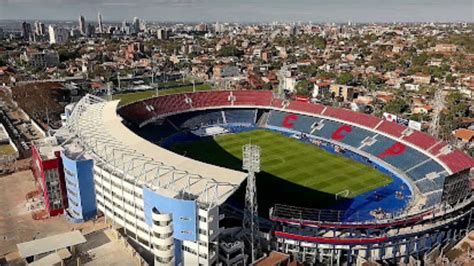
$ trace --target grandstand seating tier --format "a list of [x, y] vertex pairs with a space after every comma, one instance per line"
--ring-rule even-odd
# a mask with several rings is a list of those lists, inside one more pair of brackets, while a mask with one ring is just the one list
[[267, 106], [271, 105], [273, 92], [271, 91], [233, 91], [233, 95], [235, 98], [234, 105], [250, 105]]
[[413, 133], [408, 136], [404, 137], [403, 139], [425, 150], [426, 150], [433, 146], [437, 141], [436, 139], [422, 132], [414, 130]]
[[402, 136], [402, 132], [407, 128], [402, 125], [398, 124], [394, 122], [390, 122], [385, 120], [377, 127], [377, 131], [378, 130], [384, 133], [391, 135], [391, 136], [400, 137]]
[[341, 109], [330, 107], [328, 107], [325, 112], [324, 115], [328, 116], [347, 121], [353, 123], [365, 126], [371, 128], [373, 128], [382, 120], [378, 118], [377, 117], [355, 112], [349, 110]]
[[322, 105], [317, 104], [313, 104], [305, 102], [292, 101], [291, 103], [290, 101], [288, 108], [292, 110], [298, 111], [311, 113], [314, 114], [322, 114], [320, 113], [324, 110], [324, 106]]

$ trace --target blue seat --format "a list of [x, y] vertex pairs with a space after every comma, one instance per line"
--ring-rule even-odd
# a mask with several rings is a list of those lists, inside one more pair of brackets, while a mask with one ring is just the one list
[[226, 118], [226, 122], [229, 124], [254, 124], [256, 123], [255, 118], [256, 120], [256, 110], [244, 109], [234, 109], [232, 110], [228, 109], [230, 110], [225, 110], [224, 113]]
[[414, 168], [407, 172], [407, 173], [414, 181], [424, 178], [427, 174], [435, 172], [439, 173], [444, 171], [444, 168], [433, 160], [431, 160], [427, 162]]
[[309, 133], [313, 124], [318, 122], [322, 120], [322, 119], [316, 117], [312, 117], [308, 116], [277, 111], [271, 110], [269, 118], [267, 124], [270, 126], [284, 128], [284, 121], [286, 116], [291, 115], [296, 116], [296, 119], [291, 119], [287, 122], [294, 124], [289, 129], [300, 132]]
[[223, 113], [219, 110], [220, 111], [211, 111], [203, 112], [197, 115], [195, 115], [182, 123], [180, 128], [186, 128], [191, 129], [203, 126], [207, 126], [221, 124], [225, 121], [224, 120], [222, 114]]

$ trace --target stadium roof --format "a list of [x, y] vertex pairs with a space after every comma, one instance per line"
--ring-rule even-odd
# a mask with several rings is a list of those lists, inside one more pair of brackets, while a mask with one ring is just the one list
[[195, 199], [199, 202], [210, 204], [219, 204], [225, 201], [240, 185], [248, 177], [246, 173], [208, 164], [179, 155], [153, 144], [138, 136], [126, 127], [116, 112], [119, 101], [112, 101], [108, 102], [88, 94], [76, 106], [73, 113], [68, 121], [67, 129], [76, 136], [80, 144], [96, 159], [96, 163], [100, 163], [105, 167], [109, 167], [120, 173], [132, 182], [141, 184], [166, 194], [171, 197], [182, 196]]

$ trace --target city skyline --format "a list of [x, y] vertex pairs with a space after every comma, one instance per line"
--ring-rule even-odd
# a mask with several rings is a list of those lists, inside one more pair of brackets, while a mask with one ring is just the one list
[[96, 21], [98, 11], [104, 16], [104, 21], [121, 21], [125, 19], [130, 19], [136, 16], [149, 21], [176, 22], [210, 22], [214, 21], [231, 22], [268, 22], [273, 21], [296, 22], [301, 21], [324, 22], [345, 22], [349, 21], [362, 23], [379, 22], [474, 22], [474, 9], [473, 2], [469, 0], [444, 1], [440, 0], [429, 1], [425, 0], [403, 0], [395, 2], [383, 0], [362, 0], [355, 4], [347, 0], [337, 0], [333, 1], [323, 0], [300, 0], [291, 2], [280, 0], [265, 0], [254, 2], [246, 0], [162, 0], [158, 1], [144, 0], [133, 1], [125, 0], [78, 1], [68, 0], [43, 0], [39, 1], [25, 0], [0, 0], [0, 19], [19, 19], [34, 20], [38, 19], [63, 20], [73, 20], [82, 14], [88, 21]]

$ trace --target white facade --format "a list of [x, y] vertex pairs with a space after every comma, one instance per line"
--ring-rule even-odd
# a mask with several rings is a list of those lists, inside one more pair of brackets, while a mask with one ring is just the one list
[[[173, 234], [173, 220], [171, 214], [164, 214], [152, 213], [153, 223], [151, 227], [145, 222], [145, 217], [143, 195], [143, 189], [138, 183], [137, 185], [108, 172], [111, 171], [106, 167], [94, 166], [94, 175], [97, 205], [98, 209], [104, 214], [107, 220], [111, 220], [113, 224], [124, 229], [125, 233], [146, 249], [152, 252], [155, 257], [155, 265], [173, 265], [178, 258], [174, 258], [175, 250]], [[217, 241], [219, 234], [219, 217], [218, 206], [209, 209], [203, 208], [198, 208], [198, 242], [186, 241], [182, 241], [182, 261], [182, 265], [209, 265], [217, 261]]]

